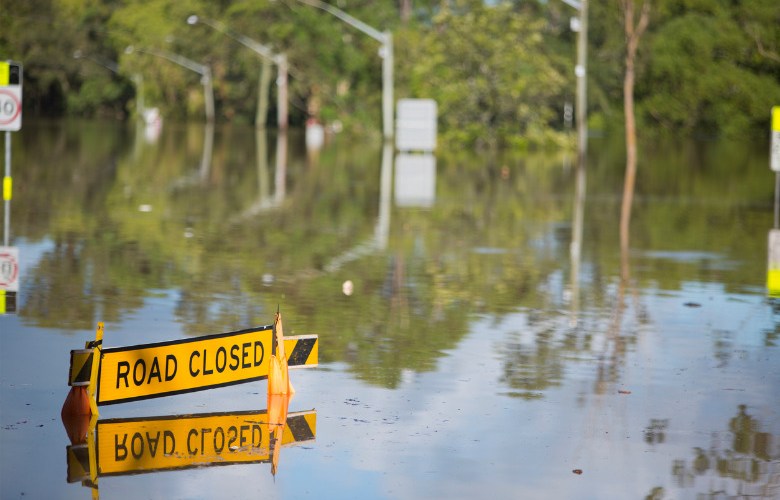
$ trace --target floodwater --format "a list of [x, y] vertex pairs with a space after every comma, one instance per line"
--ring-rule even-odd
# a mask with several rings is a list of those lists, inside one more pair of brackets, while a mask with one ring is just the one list
[[[0, 496], [4, 498], [470, 498], [595, 499], [780, 498], [780, 300], [768, 293], [768, 241], [773, 222], [773, 182], [766, 141], [735, 143], [660, 140], [642, 145], [629, 248], [621, 253], [619, 231], [623, 162], [620, 140], [592, 139], [586, 176], [563, 153], [507, 157], [440, 151], [434, 157], [400, 156], [376, 143], [338, 136], [319, 151], [307, 151], [300, 131], [280, 137], [237, 127], [215, 129], [167, 124], [159, 131], [92, 122], [28, 123], [14, 136], [10, 244], [19, 250], [18, 312], [0, 317]], [[69, 352], [94, 339], [97, 322], [105, 322], [105, 348], [183, 339], [271, 324], [279, 307], [286, 335], [319, 335], [319, 367], [290, 370], [296, 394], [289, 403], [288, 426], [299, 430], [284, 439], [275, 464], [254, 439], [268, 407], [266, 380], [102, 407], [89, 446], [73, 444], [59, 416], [68, 388]], [[252, 446], [227, 446], [225, 439], [244, 423]]]

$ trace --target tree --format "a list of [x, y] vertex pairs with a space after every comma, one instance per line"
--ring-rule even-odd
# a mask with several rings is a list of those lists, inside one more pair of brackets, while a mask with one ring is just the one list
[[[628, 234], [632, 202], [635, 184], [637, 155], [636, 136], [636, 123], [634, 111], [635, 60], [640, 38], [648, 27], [650, 8], [649, 0], [643, 0], [642, 8], [637, 21], [635, 17], [634, 0], [621, 0], [624, 16], [624, 27], [626, 39], [625, 71], [624, 82], [624, 102], [626, 149], [626, 170], [620, 222], [620, 237], [622, 254], [627, 255], [629, 240]], [[623, 267], [627, 270], [627, 264]]]
[[549, 132], [552, 124], [559, 118], [566, 91], [572, 81], [564, 76], [568, 61], [553, 51], [545, 38], [546, 21], [543, 17], [505, 1], [492, 6], [481, 2], [456, 1], [444, 7], [433, 18], [432, 25], [424, 30], [399, 34], [398, 60], [409, 61], [406, 72], [400, 71], [402, 91], [413, 97], [431, 97], [438, 101], [440, 123], [445, 135], [456, 142], [494, 146], [511, 143], [524, 146], [561, 138]]

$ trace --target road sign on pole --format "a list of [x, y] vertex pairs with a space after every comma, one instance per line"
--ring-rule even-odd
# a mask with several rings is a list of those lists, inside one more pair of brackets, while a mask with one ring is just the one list
[[17, 131], [21, 129], [22, 115], [22, 65], [18, 63], [9, 61], [5, 62], [0, 62], [0, 131]]

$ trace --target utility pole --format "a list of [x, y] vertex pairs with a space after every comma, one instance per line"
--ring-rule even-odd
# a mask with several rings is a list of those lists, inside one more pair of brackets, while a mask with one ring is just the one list
[[[187, 24], [192, 25], [201, 23], [233, 39], [253, 51], [265, 60], [270, 61], [277, 65], [278, 77], [276, 82], [278, 87], [277, 102], [278, 125], [280, 130], [286, 130], [288, 123], [288, 66], [286, 54], [275, 54], [271, 48], [256, 41], [244, 35], [228, 29], [220, 22], [202, 18], [194, 14], [187, 17]], [[262, 116], [262, 122], [256, 121], [256, 126], [265, 127], [266, 117]], [[261, 106], [261, 102], [265, 95], [258, 95], [258, 116]], [[262, 76], [259, 86], [262, 87]], [[263, 93], [259, 89], [259, 94]]]
[[578, 164], [584, 164], [587, 152], [587, 139], [588, 135], [587, 122], [587, 58], [588, 0], [562, 0], [563, 2], [577, 10], [579, 15], [572, 23], [572, 29], [578, 33], [577, 42], [577, 60], [575, 68], [575, 74], [577, 79], [576, 88], [576, 100], [575, 107], [577, 135]]
[[393, 74], [394, 58], [392, 33], [388, 31], [381, 32], [341, 10], [319, 0], [296, 0], [302, 3], [325, 11], [331, 14], [377, 41], [381, 44], [379, 53], [383, 60], [382, 69], [382, 90], [383, 136], [386, 141], [393, 140], [393, 93], [394, 85]]
[[125, 53], [130, 54], [134, 52], [144, 53], [163, 58], [197, 73], [201, 75], [201, 82], [204, 88], [204, 100], [206, 119], [208, 123], [213, 123], [215, 114], [212, 74], [209, 66], [197, 63], [181, 55], [159, 49], [147, 48], [136, 48], [129, 46], [125, 49]]

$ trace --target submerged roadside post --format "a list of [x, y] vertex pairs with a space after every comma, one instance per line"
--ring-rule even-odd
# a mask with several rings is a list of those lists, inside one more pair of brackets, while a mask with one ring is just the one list
[[769, 295], [775, 297], [780, 297], [780, 106], [773, 106], [771, 114], [770, 166], [775, 175], [774, 218], [774, 224], [768, 235], [768, 256], [767, 289]]
[[4, 204], [4, 232], [2, 246], [0, 246], [0, 315], [16, 312], [18, 286], [19, 282], [19, 248], [10, 246], [10, 204], [12, 196], [11, 155], [11, 133], [21, 130], [22, 114], [22, 64], [11, 61], [0, 62], [0, 131], [5, 131], [5, 169], [3, 178], [2, 189]]

